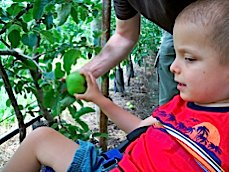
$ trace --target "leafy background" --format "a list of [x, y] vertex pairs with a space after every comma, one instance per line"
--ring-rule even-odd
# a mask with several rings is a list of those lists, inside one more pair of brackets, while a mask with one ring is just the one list
[[[100, 136], [107, 137], [102, 133], [93, 133], [90, 131], [86, 121], [82, 120], [83, 115], [95, 111], [84, 102], [77, 100], [67, 93], [65, 83], [62, 78], [66, 77], [70, 72], [77, 69], [98, 53], [101, 49], [101, 37], [103, 33], [101, 30], [102, 12], [102, 5], [100, 0], [31, 0], [27, 1], [19, 0], [7, 0], [1, 2], [0, 17], [0, 72], [1, 76], [0, 81], [1, 96], [0, 103], [0, 125], [9, 126], [14, 122], [16, 117], [21, 129], [20, 138], [21, 142], [25, 136], [25, 125], [24, 119], [41, 115], [47, 120], [49, 125], [62, 133], [72, 139], [79, 139], [87, 140], [95, 136]], [[148, 56], [156, 52], [160, 44], [161, 33], [161, 29], [144, 18], [142, 24], [141, 36], [140, 40], [133, 51], [131, 52], [134, 62], [141, 64], [144, 56]], [[67, 122], [61, 116], [66, 109], [74, 119], [78, 125]], [[115, 18], [114, 12], [112, 9], [111, 28], [111, 33], [114, 33]], [[121, 64], [124, 66], [129, 63], [125, 61]]]

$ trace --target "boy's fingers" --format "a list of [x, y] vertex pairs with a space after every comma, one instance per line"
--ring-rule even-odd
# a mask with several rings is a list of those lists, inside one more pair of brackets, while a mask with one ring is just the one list
[[89, 75], [88, 72], [81, 72], [83, 73], [79, 73], [85, 76], [87, 83], [88, 84], [90, 84], [90, 81], [88, 75]]
[[93, 75], [89, 72], [85, 72], [81, 73], [86, 77], [86, 80], [88, 85], [92, 85], [93, 83], [93, 79], [94, 79]]

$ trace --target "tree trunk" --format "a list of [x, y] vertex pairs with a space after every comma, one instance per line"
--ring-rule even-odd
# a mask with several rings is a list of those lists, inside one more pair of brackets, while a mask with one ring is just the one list
[[130, 80], [132, 77], [133, 79], [135, 75], [134, 74], [133, 61], [132, 63], [131, 55], [129, 55], [127, 69], [128, 84], [129, 87], [130, 85]]
[[115, 73], [114, 84], [114, 90], [115, 92], [119, 92], [124, 93], [125, 89], [125, 85], [124, 80], [123, 70], [120, 65], [119, 63], [118, 68], [119, 69], [115, 69]]
[[[102, 37], [102, 46], [104, 46], [106, 42], [107, 42], [110, 37], [110, 27], [111, 9], [111, 0], [103, 0], [102, 17], [102, 26], [104, 33]], [[109, 91], [108, 93], [109, 87], [109, 80], [108, 73], [104, 75], [102, 81], [101, 86], [101, 90], [104, 96], [105, 95], [107, 98], [109, 95]], [[100, 118], [100, 132], [103, 133], [108, 133], [107, 128], [108, 120], [105, 114], [101, 111]], [[100, 137], [100, 145], [103, 151], [106, 151], [107, 149], [107, 139]]]

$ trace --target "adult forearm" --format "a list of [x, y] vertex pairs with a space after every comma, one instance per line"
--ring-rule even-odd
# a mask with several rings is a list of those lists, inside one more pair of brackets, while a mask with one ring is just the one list
[[84, 71], [82, 70], [90, 71], [93, 75], [96, 78], [102, 75], [107, 72], [119, 63], [125, 58], [127, 57], [130, 52], [133, 48], [136, 43], [136, 41], [131, 40], [124, 37], [118, 34], [114, 34], [109, 40], [100, 53], [96, 56], [88, 63], [84, 66], [83, 66], [81, 70]]
[[109, 118], [122, 130], [127, 133], [128, 133], [139, 127], [139, 123], [140, 124], [142, 120], [136, 116], [125, 110], [115, 104], [109, 99], [105, 97], [102, 97], [99, 99], [95, 102], [107, 116]]

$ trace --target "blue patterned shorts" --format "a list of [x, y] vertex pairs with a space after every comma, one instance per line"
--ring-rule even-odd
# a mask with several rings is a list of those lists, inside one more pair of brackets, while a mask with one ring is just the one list
[[76, 142], [80, 145], [78, 149], [76, 151], [73, 159], [68, 169], [68, 172], [101, 172], [103, 163], [105, 161], [104, 157], [101, 156], [101, 151], [98, 149], [91, 143], [87, 141], [82, 141], [80, 140]]

